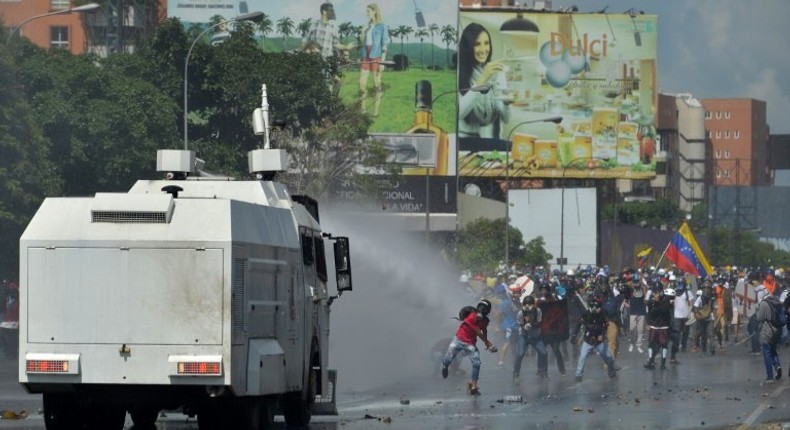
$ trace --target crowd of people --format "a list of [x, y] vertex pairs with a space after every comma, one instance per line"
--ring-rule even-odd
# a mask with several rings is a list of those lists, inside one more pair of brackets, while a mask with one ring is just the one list
[[[575, 361], [575, 381], [582, 381], [588, 357], [594, 352], [602, 359], [609, 378], [617, 378], [620, 345], [645, 356], [644, 368], [650, 370], [679, 364], [678, 353], [688, 352], [713, 355], [726, 349], [729, 344], [747, 344], [753, 354], [763, 354], [767, 383], [780, 379], [783, 371], [776, 348], [787, 338], [790, 301], [790, 278], [782, 269], [745, 269], [732, 266], [720, 268], [708, 276], [700, 277], [673, 268], [625, 268], [617, 273], [606, 268], [582, 267], [565, 271], [503, 269], [494, 276], [474, 278], [464, 274], [462, 282], [481, 297], [475, 308], [459, 317], [459, 326], [441, 362], [442, 375], [445, 379], [460, 353], [469, 356], [472, 364], [471, 378], [468, 384], [470, 394], [477, 395], [481, 361], [476, 342], [481, 339], [487, 351], [498, 353], [498, 367], [512, 366], [512, 378], [517, 384], [520, 380], [523, 361], [531, 348], [537, 357], [536, 377], [548, 378], [548, 355], [551, 350], [560, 375], [566, 375], [565, 359]], [[741, 332], [741, 325], [746, 325], [746, 333]]]

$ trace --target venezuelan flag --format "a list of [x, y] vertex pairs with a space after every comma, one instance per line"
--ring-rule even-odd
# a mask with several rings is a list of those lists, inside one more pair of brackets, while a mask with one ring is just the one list
[[641, 267], [645, 265], [648, 257], [652, 251], [652, 247], [650, 247], [643, 250], [636, 254], [639, 266]]
[[667, 249], [666, 254], [667, 258], [675, 263], [679, 268], [696, 276], [701, 276], [706, 277], [712, 273], [712, 268], [696, 241], [686, 221], [682, 225], [671, 241]]

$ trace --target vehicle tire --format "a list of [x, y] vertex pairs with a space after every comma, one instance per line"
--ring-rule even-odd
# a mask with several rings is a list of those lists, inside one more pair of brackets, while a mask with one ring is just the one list
[[43, 398], [44, 419], [45, 425], [48, 430], [68, 430], [80, 427], [78, 420], [79, 415], [75, 409], [75, 402], [72, 396], [66, 394], [44, 393]]
[[100, 405], [93, 408], [89, 408], [88, 428], [94, 430], [123, 430], [126, 418], [126, 410], [124, 407], [111, 405]]
[[197, 418], [199, 430], [223, 430], [223, 412], [220, 405], [212, 403], [212, 404], [203, 404], [198, 411]]
[[237, 399], [236, 407], [236, 411], [233, 415], [237, 417], [234, 424], [234, 429], [245, 430], [268, 430], [273, 428], [274, 418], [274, 410], [272, 400], [267, 397], [250, 397], [248, 398]]
[[135, 429], [151, 429], [155, 428], [155, 422], [157, 421], [159, 414], [159, 410], [157, 407], [148, 405], [136, 405], [129, 410]]
[[303, 428], [307, 426], [311, 419], [311, 406], [314, 400], [317, 391], [316, 386], [318, 379], [317, 374], [317, 370], [311, 369], [308, 379], [307, 388], [307, 397], [303, 398], [301, 392], [292, 392], [284, 394], [281, 400], [281, 406], [284, 418], [289, 428]]

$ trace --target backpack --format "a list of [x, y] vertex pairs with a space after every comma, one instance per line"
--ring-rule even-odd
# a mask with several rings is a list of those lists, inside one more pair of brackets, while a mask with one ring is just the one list
[[774, 316], [772, 320], [772, 323], [775, 327], [779, 328], [783, 327], [787, 325], [788, 319], [787, 312], [785, 311], [783, 303], [777, 300], [769, 302], [772, 307], [774, 312]]
[[460, 321], [464, 321], [468, 315], [477, 311], [476, 307], [469, 305], [462, 307], [459, 311], [458, 316], [458, 320]]
[[700, 306], [694, 310], [694, 315], [696, 320], [706, 320], [710, 317], [712, 309], [712, 303], [708, 298], [703, 298]]
[[609, 295], [603, 304], [603, 308], [605, 315], [611, 319], [619, 320], [620, 316], [620, 307], [622, 302], [621, 297], [622, 295], [615, 296], [613, 295]]

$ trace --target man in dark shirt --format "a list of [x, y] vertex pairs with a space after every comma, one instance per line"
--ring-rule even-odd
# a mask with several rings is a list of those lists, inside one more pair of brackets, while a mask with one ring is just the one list
[[672, 317], [673, 305], [675, 297], [675, 290], [671, 288], [657, 291], [652, 294], [650, 302], [648, 306], [647, 323], [649, 329], [648, 360], [644, 367], [648, 369], [655, 369], [655, 358], [659, 350], [661, 350], [661, 368], [666, 369], [666, 359], [668, 351], [669, 333]]
[[607, 320], [601, 308], [603, 301], [600, 297], [594, 297], [590, 302], [589, 309], [583, 313], [582, 319], [585, 330], [576, 370], [575, 377], [576, 381], [581, 381], [583, 377], [585, 362], [587, 357], [593, 350], [597, 351], [607, 367], [610, 379], [616, 378], [616, 371], [614, 362], [608, 352], [606, 337]]

